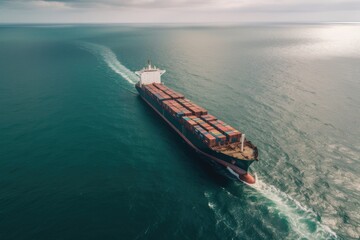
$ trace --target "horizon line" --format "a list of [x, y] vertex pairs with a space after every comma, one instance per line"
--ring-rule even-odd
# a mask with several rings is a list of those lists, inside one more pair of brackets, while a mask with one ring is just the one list
[[112, 25], [118, 24], [149, 25], [188, 25], [232, 25], [255, 24], [360, 24], [360, 21], [318, 21], [320, 22], [312, 21], [273, 21], [269, 22], [261, 21], [244, 21], [242, 22], [0, 22], [0, 25], [7, 25], [5, 24], [14, 25], [28, 25], [35, 24], [60, 25], [58, 24], [65, 25], [75, 25], [73, 24], [86, 25], [94, 24], [105, 25], [107, 24]]

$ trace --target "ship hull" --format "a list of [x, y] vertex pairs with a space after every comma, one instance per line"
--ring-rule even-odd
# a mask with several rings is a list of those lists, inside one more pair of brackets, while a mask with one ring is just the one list
[[[247, 172], [250, 165], [254, 160], [250, 160], [236, 161], [235, 159], [220, 152], [217, 152], [209, 148], [196, 138], [194, 134], [190, 132], [174, 117], [170, 114], [162, 107], [160, 103], [153, 99], [137, 84], [136, 88], [140, 96], [145, 103], [149, 106], [171, 127], [184, 141], [187, 145], [203, 159], [208, 162], [215, 164], [227, 170], [239, 180], [247, 183], [251, 184], [255, 183], [255, 178]], [[232, 162], [236, 162], [236, 164], [232, 164]]]

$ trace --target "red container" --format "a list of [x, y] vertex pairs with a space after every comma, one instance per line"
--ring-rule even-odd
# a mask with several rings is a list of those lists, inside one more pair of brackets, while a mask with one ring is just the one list
[[192, 114], [192, 112], [186, 109], [182, 112], [184, 112], [185, 116], [191, 116]]
[[210, 131], [214, 130], [214, 128], [213, 127], [209, 125], [207, 126], [201, 125], [205, 130], [209, 132]]
[[210, 134], [208, 133], [204, 135], [204, 142], [210, 147], [212, 147], [216, 145], [216, 138]]
[[201, 114], [203, 115], [208, 114], [208, 111], [202, 108], [201, 109]]
[[194, 121], [192, 120], [187, 120], [183, 119], [184, 124], [187, 129], [192, 130], [194, 129], [192, 128], [198, 124]]

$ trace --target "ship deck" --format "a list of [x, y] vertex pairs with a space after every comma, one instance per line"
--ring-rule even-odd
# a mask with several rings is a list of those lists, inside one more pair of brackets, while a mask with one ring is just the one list
[[230, 156], [236, 158], [244, 160], [252, 160], [257, 159], [257, 154], [254, 148], [254, 147], [247, 143], [244, 144], [244, 148], [242, 152], [241, 149], [241, 143], [237, 142], [235, 143], [229, 144], [221, 146], [217, 146], [212, 148], [214, 150]]

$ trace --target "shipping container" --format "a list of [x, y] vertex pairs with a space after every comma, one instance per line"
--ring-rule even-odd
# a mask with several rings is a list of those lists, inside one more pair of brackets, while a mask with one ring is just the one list
[[213, 121], [208, 121], [209, 124], [226, 136], [227, 141], [230, 143], [238, 142], [240, 141], [241, 133], [229, 125], [220, 120], [211, 120]]
[[212, 147], [216, 145], [216, 138], [209, 133], [206, 133], [205, 136], [204, 142], [210, 147]]
[[220, 131], [215, 130], [212, 130], [208, 132], [216, 138], [216, 142], [220, 145], [222, 145], [226, 143], [226, 136], [219, 132]]
[[201, 116], [201, 117], [204, 121], [209, 122], [210, 121], [217, 120], [217, 118], [215, 116], [208, 114], [204, 115]]

